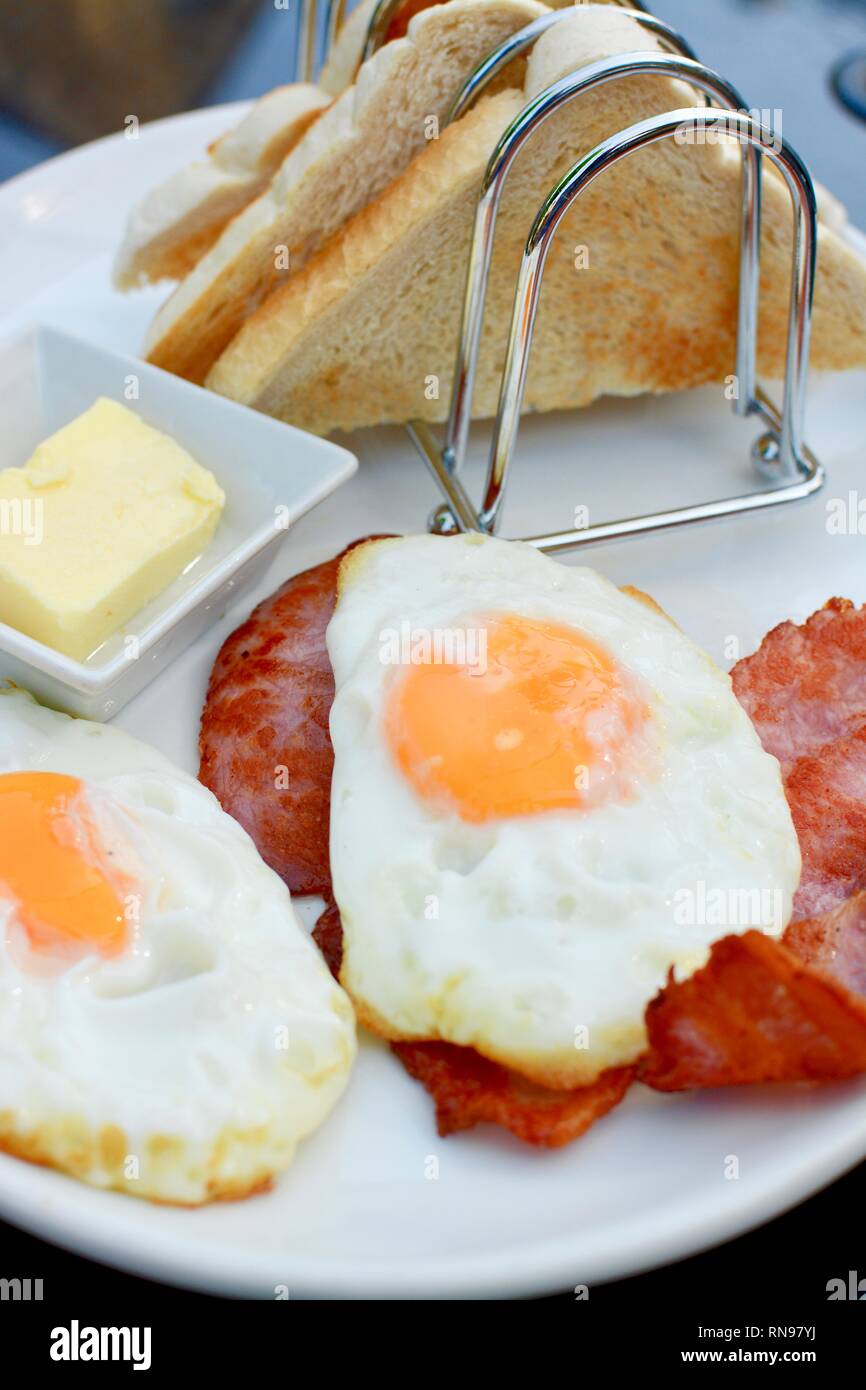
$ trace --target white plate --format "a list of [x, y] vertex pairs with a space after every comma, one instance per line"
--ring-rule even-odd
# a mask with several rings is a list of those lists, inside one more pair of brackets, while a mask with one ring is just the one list
[[[811, 1088], [765, 1088], [665, 1097], [634, 1087], [625, 1103], [573, 1146], [554, 1153], [534, 1152], [489, 1129], [439, 1141], [426, 1095], [380, 1045], [365, 1040], [348, 1095], [270, 1195], [187, 1213], [86, 1189], [56, 1174], [0, 1157], [0, 1214], [36, 1233], [124, 1268], [190, 1286], [262, 1297], [326, 1295], [502, 1295], [554, 1290], [621, 1276], [682, 1256], [739, 1233], [801, 1200], [866, 1155], [866, 1082]], [[808, 438], [831, 475], [825, 495], [778, 513], [592, 550], [590, 560], [619, 582], [635, 581], [652, 592], [721, 663], [752, 649], [768, 627], [788, 616], [801, 619], [835, 592], [866, 600], [866, 536], [829, 533], [826, 502], [866, 486], [866, 373], [813, 382]], [[145, 127], [138, 143], [115, 137], [56, 160], [0, 189], [0, 287], [19, 325], [35, 317], [120, 350], [134, 350], [159, 294], [116, 297], [106, 274], [128, 202], [162, 174], [196, 154], [238, 115], [225, 107]], [[718, 389], [675, 398], [603, 404], [578, 416], [557, 415], [525, 422], [505, 528], [531, 532], [571, 523], [576, 506], [589, 505], [592, 520], [722, 495], [748, 484], [748, 448], [754, 428], [732, 419]], [[436, 496], [402, 432], [376, 429], [346, 441], [361, 458], [359, 475], [294, 529], [259, 597], [290, 573], [332, 555], [344, 542], [373, 530], [419, 530]], [[125, 709], [116, 721], [194, 770], [198, 718], [210, 664], [221, 642], [251, 604], [226, 616]], [[483, 428], [473, 435], [474, 479], [486, 436]], [[724, 1176], [731, 1155], [739, 1159], [739, 1178]]]

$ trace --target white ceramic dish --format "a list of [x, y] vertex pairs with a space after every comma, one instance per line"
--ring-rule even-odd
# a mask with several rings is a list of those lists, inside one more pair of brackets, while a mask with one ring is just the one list
[[214, 395], [136, 359], [43, 326], [5, 336], [0, 343], [0, 415], [3, 421], [0, 467], [21, 467], [38, 443], [105, 396], [118, 400], [189, 450], [193, 457], [213, 472], [227, 495], [224, 510], [212, 544], [167, 588], [84, 661], [76, 661], [0, 622], [0, 674], [28, 687], [45, 702], [97, 720], [112, 717], [262, 576], [296, 520], [351, 476], [358, 462], [348, 451]]
[[[804, 1198], [866, 1155], [866, 1082], [815, 1088], [765, 1088], [665, 1097], [635, 1087], [624, 1104], [569, 1149], [536, 1153], [490, 1130], [438, 1140], [428, 1098], [381, 1046], [365, 1038], [347, 1096], [272, 1193], [243, 1203], [184, 1213], [92, 1191], [51, 1173], [0, 1156], [0, 1214], [83, 1254], [178, 1284], [256, 1297], [328, 1295], [475, 1296], [530, 1294], [623, 1276], [694, 1252], [752, 1227]], [[752, 649], [768, 629], [786, 616], [801, 620], [835, 592], [866, 601], [865, 537], [830, 534], [826, 503], [863, 487], [866, 374], [812, 382], [808, 439], [830, 471], [827, 491], [808, 503], [773, 514], [591, 550], [586, 559], [620, 582], [641, 583], [722, 664]], [[140, 142], [110, 139], [44, 166], [0, 190], [0, 286], [18, 324], [30, 316], [89, 336], [119, 351], [134, 351], [159, 292], [120, 298], [108, 289], [107, 272], [128, 202], [168, 170], [191, 158], [238, 117], [236, 108], [197, 113], [142, 129]], [[720, 391], [710, 389], [679, 397], [604, 404], [582, 413], [529, 420], [522, 426], [505, 530], [530, 532], [570, 524], [576, 505], [588, 505], [593, 520], [722, 495], [749, 484], [748, 450], [755, 427], [734, 420]], [[402, 431], [376, 429], [347, 441], [362, 458], [358, 476], [295, 527], [269, 574], [125, 708], [117, 722], [195, 770], [198, 720], [208, 673], [219, 644], [256, 601], [291, 573], [331, 556], [349, 540], [374, 531], [419, 529], [437, 497]], [[476, 487], [488, 433], [474, 431], [468, 479]], [[738, 1156], [740, 1178], [726, 1179], [726, 1160]]]

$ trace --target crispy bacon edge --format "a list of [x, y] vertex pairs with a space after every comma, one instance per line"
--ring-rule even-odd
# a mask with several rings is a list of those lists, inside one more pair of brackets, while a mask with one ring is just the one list
[[[473, 1049], [444, 1042], [394, 1042], [390, 1046], [409, 1074], [423, 1085], [434, 1102], [438, 1132], [443, 1138], [485, 1122], [497, 1125], [530, 1145], [553, 1148], [565, 1145], [583, 1134], [593, 1123], [621, 1101], [635, 1076], [636, 1067], [608, 1069], [591, 1085], [567, 1091], [557, 1091], [540, 1087], [501, 1065], [485, 1058]], [[338, 979], [342, 960], [342, 929], [338, 907], [332, 901], [320, 916], [313, 934], [334, 976]]]
[[640, 1065], [637, 1078], [653, 1089], [667, 1091], [789, 1081], [821, 1081], [849, 1078], [866, 1070], [866, 1003], [828, 975], [803, 962], [787, 946], [756, 931], [725, 937], [714, 944], [707, 965], [680, 983], [672, 978], [646, 1009], [649, 1048]]

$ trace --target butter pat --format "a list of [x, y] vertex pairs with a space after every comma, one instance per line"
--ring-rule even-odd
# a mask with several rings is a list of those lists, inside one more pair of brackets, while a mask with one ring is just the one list
[[24, 467], [0, 471], [0, 620], [74, 659], [83, 660], [162, 591], [210, 545], [226, 498], [214, 476], [171, 438], [143, 422], [132, 410], [102, 397], [92, 407], [37, 447]]

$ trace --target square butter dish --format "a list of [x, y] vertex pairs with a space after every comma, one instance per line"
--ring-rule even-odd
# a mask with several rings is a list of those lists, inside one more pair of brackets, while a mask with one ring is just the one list
[[212, 543], [178, 578], [83, 661], [73, 660], [0, 621], [0, 680], [11, 679], [51, 705], [101, 721], [113, 716], [264, 574], [293, 523], [354, 474], [358, 461], [349, 451], [225, 399], [136, 359], [115, 353], [47, 327], [36, 327], [0, 343], [0, 469], [23, 466], [37, 445], [103, 397], [115, 400], [173, 439], [215, 475], [227, 499]]

